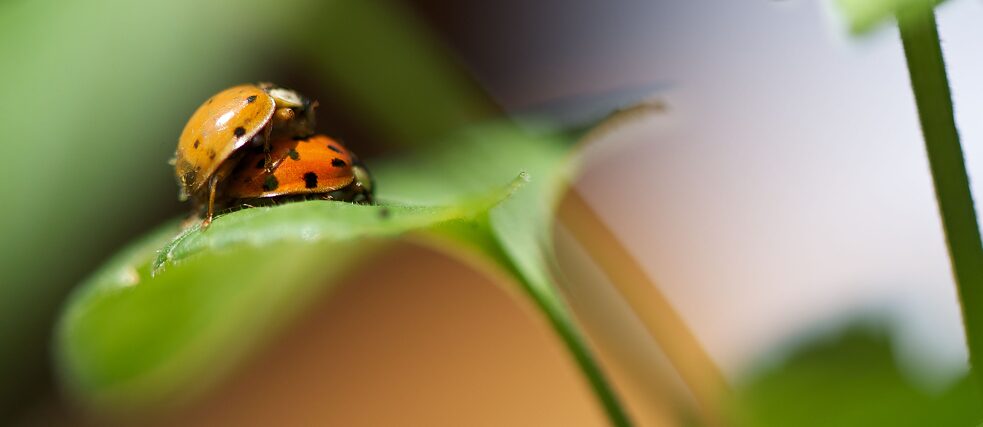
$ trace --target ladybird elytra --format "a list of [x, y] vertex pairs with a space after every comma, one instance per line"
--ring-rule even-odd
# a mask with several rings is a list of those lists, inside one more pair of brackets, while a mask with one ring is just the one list
[[274, 158], [278, 159], [271, 172], [258, 166], [263, 162], [263, 153], [255, 151], [248, 152], [237, 169], [231, 174], [222, 190], [223, 197], [232, 200], [241, 200], [310, 195], [323, 195], [325, 199], [371, 201], [371, 185], [369, 176], [364, 167], [353, 154], [338, 142], [324, 135], [316, 135], [306, 138], [282, 138], [274, 141], [271, 148]]
[[[328, 144], [338, 144], [326, 136], [316, 135], [305, 140], [283, 139], [274, 141], [271, 152], [274, 158], [280, 159], [274, 166], [272, 173], [267, 173], [263, 168], [249, 167], [260, 164], [263, 157], [262, 153], [248, 153], [232, 176], [222, 193], [231, 198], [249, 198], [272, 197], [288, 194], [313, 193], [333, 191], [351, 184], [355, 177], [351, 167], [336, 166], [340, 161], [348, 165], [352, 160], [346, 149], [339, 153], [327, 149]], [[269, 176], [275, 177], [278, 184], [274, 189], [263, 185]], [[309, 186], [310, 182], [317, 182], [313, 187]]]
[[212, 97], [198, 108], [189, 119], [180, 136], [175, 156], [175, 171], [180, 183], [182, 200], [200, 193], [203, 188], [222, 163], [263, 129], [274, 113], [276, 105], [272, 97], [258, 87], [251, 85], [240, 85], [222, 91]]

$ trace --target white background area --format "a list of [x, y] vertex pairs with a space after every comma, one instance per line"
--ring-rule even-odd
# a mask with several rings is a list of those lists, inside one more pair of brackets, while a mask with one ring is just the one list
[[[619, 51], [605, 53], [626, 66], [611, 69], [581, 70], [580, 81], [594, 82], [601, 91], [606, 86], [669, 82], [664, 94], [672, 113], [623, 127], [598, 144], [610, 146], [592, 159], [580, 189], [659, 283], [715, 358], [731, 373], [795, 336], [850, 320], [857, 313], [874, 311], [889, 320], [904, 363], [940, 378], [964, 371], [966, 355], [958, 306], [900, 41], [892, 23], [863, 38], [851, 38], [830, 4], [812, 1], [677, 1], [651, 6], [651, 13], [609, 18], [620, 23]], [[962, 138], [977, 201], [983, 196], [983, 3], [967, 0], [951, 0], [937, 10]]]

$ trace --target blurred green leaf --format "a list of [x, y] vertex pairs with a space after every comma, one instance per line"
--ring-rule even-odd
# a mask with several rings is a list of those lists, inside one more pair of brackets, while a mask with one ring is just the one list
[[893, 19], [899, 12], [903, 15], [913, 13], [917, 14], [929, 11], [945, 0], [836, 0], [837, 5], [845, 16], [851, 31], [856, 34], [866, 33], [885, 21]]
[[837, 334], [810, 341], [797, 349], [781, 364], [763, 369], [744, 382], [739, 388], [740, 402], [750, 414], [747, 424], [755, 426], [843, 426], [976, 426], [983, 418], [983, 399], [968, 378], [962, 378], [943, 391], [934, 392], [925, 389], [911, 380], [897, 363], [889, 337], [882, 331], [867, 324], [858, 324], [847, 328]]
[[[525, 134], [507, 123], [469, 129], [439, 148], [403, 156], [374, 168], [383, 206], [365, 206], [328, 202], [302, 202], [270, 208], [246, 209], [217, 218], [208, 230], [189, 229], [165, 245], [160, 239], [173, 225], [141, 242], [109, 263], [74, 295], [60, 322], [58, 342], [63, 379], [79, 398], [101, 407], [117, 408], [157, 403], [176, 396], [192, 396], [192, 392], [220, 378], [270, 334], [304, 307], [304, 302], [330, 289], [341, 273], [357, 267], [361, 255], [404, 233], [418, 231], [455, 239], [465, 245], [445, 247], [452, 257], [469, 248], [511, 273], [549, 320], [582, 369], [615, 424], [626, 424], [626, 418], [555, 288], [546, 263], [550, 253], [545, 237], [550, 229], [552, 206], [572, 166], [568, 137]], [[531, 182], [518, 188], [525, 180], [527, 171]], [[158, 274], [149, 276], [154, 265]]]
[[7, 102], [0, 103], [0, 127], [4, 128], [5, 151], [11, 160], [0, 172], [4, 182], [21, 183], [7, 188], [4, 195], [16, 205], [0, 211], [0, 269], [3, 283], [0, 293], [0, 424], [6, 412], [29, 398], [46, 383], [51, 325], [69, 286], [96, 267], [103, 256], [127, 236], [148, 226], [176, 207], [172, 170], [167, 164], [184, 120], [202, 99], [233, 82], [256, 80], [266, 74], [264, 58], [281, 42], [279, 26], [291, 26], [304, 16], [311, 0], [257, 2], [248, 6], [233, 0], [197, 1], [132, 2], [124, 0], [94, 0], [82, 2], [32, 0], [0, 2], [0, 88]]

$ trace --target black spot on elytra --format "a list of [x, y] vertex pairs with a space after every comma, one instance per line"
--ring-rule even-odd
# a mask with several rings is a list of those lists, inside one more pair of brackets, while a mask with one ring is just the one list
[[326, 147], [330, 150], [340, 154], [341, 152], [342, 154], [341, 148], [340, 150], [337, 146], [330, 144]]
[[197, 149], [199, 147], [200, 143], [200, 141], [196, 139], [193, 144], [194, 149]]
[[312, 172], [306, 172], [303, 176], [305, 183], [305, 187], [309, 189], [316, 188], [318, 180], [316, 173]]
[[254, 168], [261, 169], [265, 168], [265, 158], [260, 158]]
[[209, 159], [214, 160], [216, 156], [216, 152], [215, 151], [210, 149], [208, 152]]
[[277, 178], [272, 175], [268, 175], [265, 179], [262, 187], [264, 191], [272, 191], [278, 188], [279, 184]]
[[291, 148], [287, 153], [289, 157], [293, 160], [299, 160], [299, 154], [295, 149]]
[[257, 98], [257, 96], [255, 95], [253, 95], [246, 98], [248, 104], [254, 102]]
[[345, 167], [347, 163], [343, 160], [339, 158], [333, 158], [330, 164], [334, 167]]
[[244, 128], [242, 127], [236, 127], [234, 130], [234, 135], [237, 137], [242, 137], [245, 133], [246, 132]]

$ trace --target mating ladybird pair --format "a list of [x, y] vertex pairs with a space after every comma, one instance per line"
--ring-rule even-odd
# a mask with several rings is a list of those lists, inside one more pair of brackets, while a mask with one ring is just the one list
[[372, 182], [367, 170], [355, 155], [338, 142], [324, 135], [314, 135], [314, 110], [318, 104], [293, 91], [267, 83], [255, 85], [240, 85], [222, 91], [210, 98], [193, 113], [180, 136], [174, 160], [175, 172], [181, 191], [180, 200], [192, 199], [195, 210], [204, 218], [203, 227], [210, 223], [217, 209], [275, 203], [279, 201], [317, 198], [364, 203], [372, 203]]

